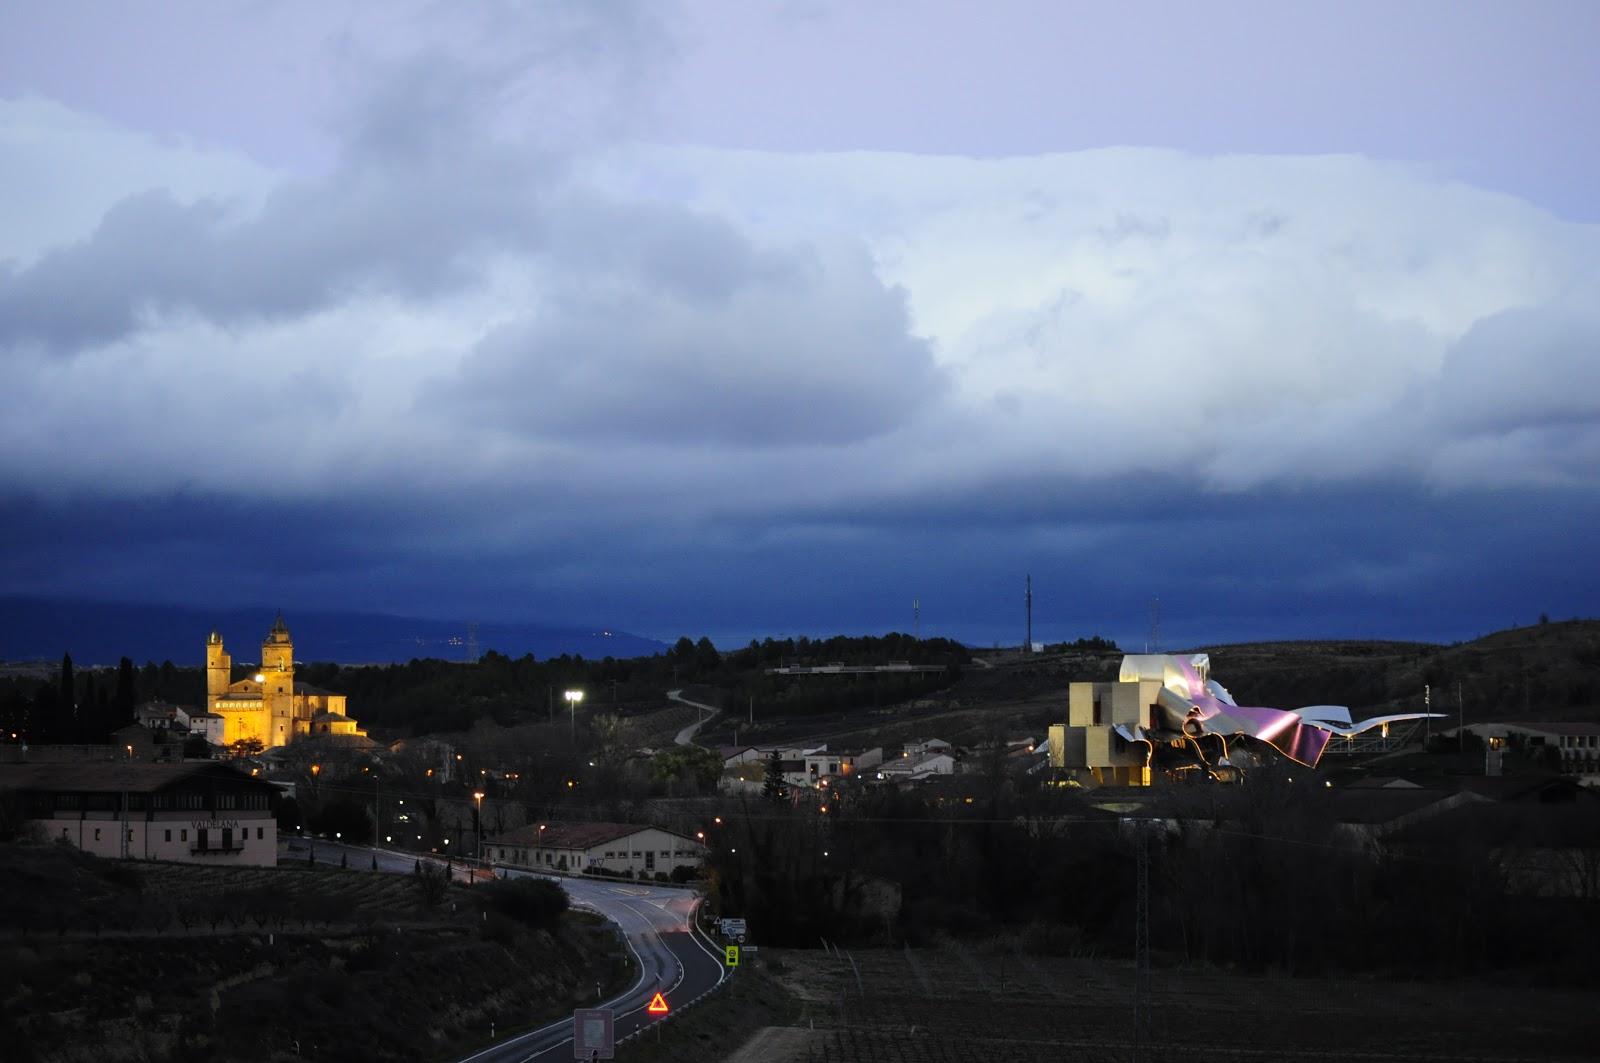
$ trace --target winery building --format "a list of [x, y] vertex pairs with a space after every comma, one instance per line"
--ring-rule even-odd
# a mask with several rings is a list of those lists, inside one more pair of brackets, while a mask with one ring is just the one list
[[695, 868], [701, 863], [705, 847], [701, 842], [660, 828], [637, 824], [570, 822], [532, 824], [486, 840], [486, 856], [494, 865], [543, 871], [594, 874], [603, 872], [637, 878], [669, 877], [680, 867]]
[[159, 764], [124, 762], [0, 764], [0, 800], [15, 802], [18, 815], [47, 840], [60, 841], [100, 857], [227, 865], [275, 866], [277, 859], [276, 819], [272, 806], [273, 785], [225, 764], [212, 762]]

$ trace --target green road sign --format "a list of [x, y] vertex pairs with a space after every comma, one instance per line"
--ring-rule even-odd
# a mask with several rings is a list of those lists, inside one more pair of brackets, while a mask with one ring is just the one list
[[725, 965], [730, 968], [739, 966], [740, 958], [740, 947], [737, 945], [729, 945], [725, 947]]

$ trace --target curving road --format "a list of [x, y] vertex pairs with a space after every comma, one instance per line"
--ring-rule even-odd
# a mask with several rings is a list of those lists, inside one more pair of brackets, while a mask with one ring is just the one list
[[690, 700], [681, 696], [681, 689], [667, 691], [667, 698], [672, 701], [700, 709], [703, 714], [696, 722], [680, 730], [675, 737], [675, 744], [680, 746], [689, 744], [703, 725], [721, 714], [722, 710], [714, 706]]
[[[660, 991], [675, 1014], [718, 986], [728, 975], [721, 956], [696, 928], [695, 912], [702, 898], [691, 890], [610, 880], [545, 876], [503, 867], [499, 872], [513, 876], [553, 877], [564, 887], [573, 905], [595, 911], [618, 925], [639, 969], [638, 978], [625, 992], [589, 1006], [608, 1007], [614, 1010], [614, 1031], [617, 1042], [660, 1021], [644, 1010], [655, 992]], [[540, 1028], [515, 1036], [466, 1058], [462, 1063], [543, 1063], [572, 1059], [572, 1018], [568, 1016]], [[416, 854], [346, 845], [319, 839], [315, 844], [317, 862], [338, 863], [343, 855], [351, 869], [370, 869], [375, 858], [380, 871], [410, 873], [418, 858]], [[280, 852], [290, 860], [304, 859], [310, 854], [304, 839], [284, 844]]]
[[[673, 1013], [679, 1011], [717, 987], [727, 976], [722, 959], [696, 929], [694, 912], [701, 900], [692, 890], [601, 880], [559, 878], [575, 906], [596, 911], [619, 925], [641, 973], [628, 991], [592, 1006], [613, 1008], [615, 1039], [619, 1041], [660, 1021], [647, 1013], [645, 1009], [655, 993], [661, 991]], [[567, 1017], [469, 1056], [461, 1063], [525, 1063], [572, 1059], [572, 1019]], [[509, 875], [533, 874], [504, 868]]]

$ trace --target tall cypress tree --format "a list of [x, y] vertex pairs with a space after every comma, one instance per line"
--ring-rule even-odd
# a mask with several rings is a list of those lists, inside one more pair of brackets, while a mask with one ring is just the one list
[[762, 792], [763, 799], [775, 803], [783, 803], [788, 801], [788, 788], [783, 776], [780, 750], [774, 749], [767, 760]]
[[110, 707], [110, 712], [105, 719], [107, 733], [125, 725], [133, 720], [137, 698], [135, 668], [130, 658], [125, 656], [120, 659], [115, 692]]
[[59, 681], [57, 717], [48, 730], [52, 741], [61, 742], [71, 742], [77, 740], [79, 721], [73, 664], [69, 652], [63, 654]]

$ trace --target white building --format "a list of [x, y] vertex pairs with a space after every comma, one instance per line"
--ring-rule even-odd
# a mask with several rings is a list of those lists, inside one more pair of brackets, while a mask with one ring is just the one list
[[946, 752], [931, 752], [916, 756], [906, 756], [885, 762], [876, 768], [877, 777], [886, 781], [913, 781], [936, 775], [950, 775], [955, 773], [955, 761], [952, 755]]
[[212, 745], [222, 745], [225, 721], [221, 714], [193, 709], [178, 708], [176, 718], [180, 725], [187, 728], [191, 736], [202, 736]]
[[549, 822], [529, 825], [485, 840], [485, 856], [493, 865], [546, 871], [592, 874], [603, 872], [639, 878], [670, 877], [679, 867], [698, 868], [705, 853], [702, 842], [658, 827], [636, 824], [569, 822]]
[[851, 777], [866, 769], [875, 767], [883, 762], [883, 750], [879, 747], [864, 751], [844, 751], [830, 752], [825, 745], [802, 755], [806, 775], [805, 784], [815, 785], [825, 778]]
[[1484, 740], [1487, 753], [1491, 756], [1508, 748], [1518, 750], [1529, 757], [1545, 750], [1560, 773], [1576, 777], [1584, 785], [1600, 785], [1600, 723], [1586, 722], [1469, 723], [1464, 730], [1475, 734]]
[[273, 786], [224, 764], [208, 762], [157, 764], [123, 761], [111, 762], [0, 765], [0, 791], [17, 794], [25, 819], [45, 836], [102, 857], [213, 864], [275, 866], [277, 859], [276, 819], [272, 807]]
[[907, 759], [915, 759], [930, 753], [953, 753], [953, 748], [950, 742], [930, 737], [910, 740], [905, 743], [903, 757]]

